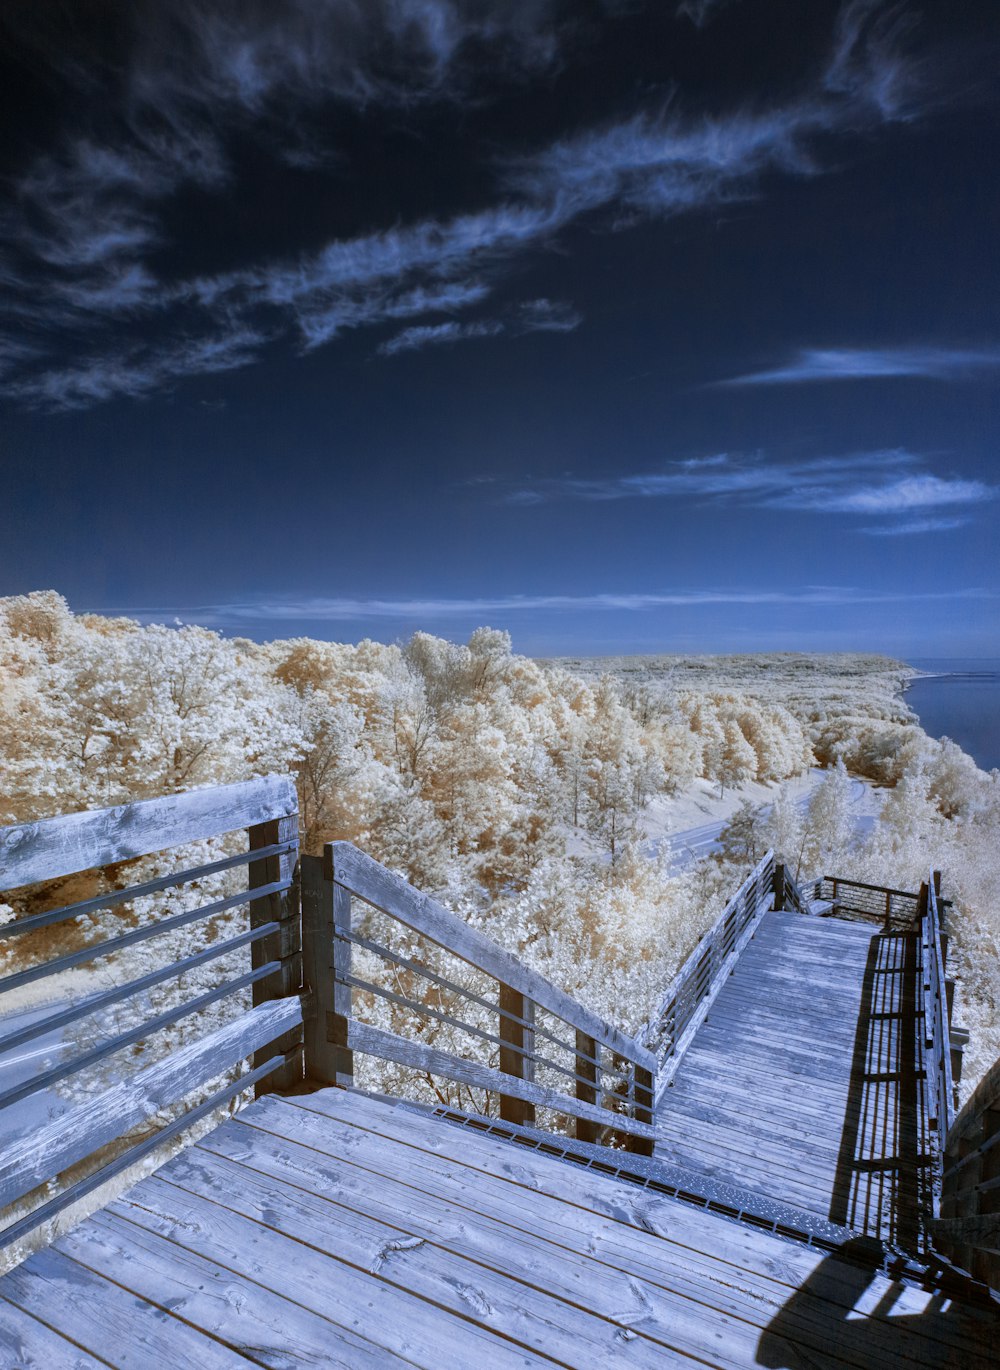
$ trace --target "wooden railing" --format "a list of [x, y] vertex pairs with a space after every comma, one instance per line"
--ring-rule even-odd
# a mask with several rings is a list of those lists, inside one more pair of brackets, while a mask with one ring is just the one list
[[777, 863], [774, 868], [774, 908], [796, 912], [811, 916], [812, 912], [811, 901], [819, 896], [812, 894], [808, 894], [805, 888], [799, 886], [785, 864]]
[[[42, 903], [26, 888], [95, 870], [93, 897], [19, 916], [2, 928], [0, 946], [32, 949], [40, 932], [77, 943], [76, 949], [13, 972], [0, 981], [0, 1014], [5, 1013], [5, 997], [38, 981], [52, 980], [52, 995], [66, 996], [56, 976], [107, 957], [121, 978], [76, 1003], [54, 1008], [7, 1032], [0, 1019], [0, 1056], [69, 1028], [63, 1059], [0, 1093], [0, 1205], [0, 1246], [7, 1248], [251, 1086], [287, 1088], [302, 1076], [300, 929], [295, 878], [298, 845], [296, 788], [288, 778], [273, 776], [0, 829], [0, 883], [15, 907]], [[224, 1002], [237, 1015], [130, 1074], [126, 1057], [116, 1064], [113, 1084], [91, 1090], [87, 1074], [94, 1066]], [[225, 835], [219, 859], [179, 868], [117, 889], [121, 863]], [[204, 949], [139, 974], [119, 957], [144, 943], [201, 924]], [[69, 1082], [80, 1086], [67, 1109], [20, 1138], [10, 1129], [11, 1110], [31, 1096]], [[247, 969], [212, 985], [187, 998], [180, 981], [232, 954], [246, 958]], [[201, 885], [226, 872], [228, 884], [246, 867], [246, 886], [205, 903]], [[243, 930], [219, 938], [214, 917], [247, 907]], [[92, 916], [113, 909], [119, 930], [95, 943]], [[159, 896], [183, 906], [178, 912], [139, 914], [134, 903]], [[147, 1017], [150, 992], [156, 990], [167, 1007]], [[130, 1024], [123, 1032], [106, 1025], [111, 1008]], [[87, 1050], [73, 1046], [87, 1020]], [[232, 850], [244, 832], [245, 850]]]
[[1000, 1064], [999, 1060], [981, 1081], [958, 1115], [948, 1133], [945, 1145], [940, 1217], [930, 1225], [932, 1238], [936, 1247], [957, 1265], [996, 1290], [1000, 1290]]
[[677, 974], [640, 1037], [655, 1056], [657, 1067], [657, 1098], [669, 1087], [685, 1052], [726, 979], [774, 899], [775, 871], [774, 853], [769, 851], [753, 869], [727, 904], [714, 925], [700, 940]]
[[918, 913], [919, 896], [915, 893], [832, 876], [825, 875], [803, 888], [803, 895], [830, 903], [832, 916], [857, 916], [880, 921], [886, 926], [904, 930], [912, 927]]
[[950, 1035], [950, 997], [945, 972], [947, 941], [942, 929], [940, 905], [940, 875], [936, 871], [921, 888], [918, 907], [919, 985], [919, 1010], [923, 1028], [924, 1064], [923, 1082], [928, 1123], [933, 1132], [935, 1148], [940, 1155], [951, 1124], [954, 1112], [954, 1087], [952, 1075], [952, 1053]]
[[347, 1086], [354, 1080], [356, 1052], [417, 1073], [427, 1082], [449, 1082], [465, 1091], [469, 1110], [521, 1125], [542, 1125], [541, 1110], [549, 1127], [564, 1130], [572, 1118], [577, 1138], [590, 1142], [620, 1141], [633, 1150], [651, 1154], [654, 1056], [649, 1050], [584, 1007], [482, 933], [347, 842], [328, 843], [322, 859], [302, 858], [305, 979], [316, 995], [318, 1015], [306, 1028], [308, 1069], [312, 1077]]

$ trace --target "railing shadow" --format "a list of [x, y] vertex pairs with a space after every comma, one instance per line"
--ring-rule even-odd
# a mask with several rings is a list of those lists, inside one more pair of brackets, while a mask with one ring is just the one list
[[915, 996], [917, 969], [915, 936], [904, 933], [884, 933], [872, 937], [864, 977], [852, 1058], [851, 1073], [829, 1215], [831, 1221], [852, 1228], [865, 1236], [916, 1252], [919, 1238], [920, 1170], [919, 1140], [920, 1136], [919, 1093], [917, 1086]]
[[905, 1285], [886, 1282], [883, 1292], [873, 1301], [865, 1296], [877, 1277], [872, 1241], [860, 1237], [825, 1259], [782, 1307], [762, 1333], [757, 1349], [756, 1364], [778, 1370], [841, 1370], [846, 1365], [882, 1370], [888, 1365], [904, 1365], [912, 1354], [915, 1363], [968, 1370], [997, 1364], [985, 1350], [980, 1354], [969, 1342], [984, 1346], [1000, 1321], [996, 1304], [975, 1308], [952, 1299], [953, 1291], [941, 1287], [927, 1293], [922, 1311], [892, 1314]]

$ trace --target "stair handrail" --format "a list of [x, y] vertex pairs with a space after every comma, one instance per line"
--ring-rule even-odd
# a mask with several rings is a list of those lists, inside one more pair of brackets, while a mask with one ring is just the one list
[[[317, 1017], [306, 1025], [306, 1067], [312, 1078], [349, 1087], [354, 1083], [354, 1053], [363, 1054], [463, 1086], [499, 1099], [499, 1119], [526, 1127], [535, 1124], [537, 1108], [575, 1121], [576, 1137], [592, 1143], [614, 1138], [636, 1151], [651, 1155], [653, 1142], [652, 1109], [656, 1058], [645, 1045], [594, 1013], [511, 952], [349, 842], [337, 841], [325, 845], [323, 857], [302, 859], [304, 974], [316, 997]], [[360, 1006], [373, 1008], [376, 1000], [393, 1005], [402, 1023], [414, 1014], [486, 1045], [499, 1067], [429, 1044], [419, 1032], [398, 1033], [362, 1019]], [[497, 999], [456, 982], [459, 973], [432, 968], [408, 939], [397, 937], [397, 926], [435, 945], [496, 983]], [[406, 974], [406, 982], [393, 988], [358, 973], [351, 954], [356, 949]], [[390, 918], [390, 930], [376, 937], [354, 913], [355, 899]], [[437, 993], [437, 1005], [409, 988], [412, 976], [422, 980]], [[562, 1024], [570, 1029], [570, 1040], [559, 1030]]]
[[657, 1061], [657, 1100], [672, 1082], [683, 1056], [724, 982], [767, 911], [771, 908], [774, 895], [775, 860], [773, 850], [769, 850], [748, 874], [710, 929], [703, 934], [674, 977], [650, 1019], [638, 1037], [654, 1053]]

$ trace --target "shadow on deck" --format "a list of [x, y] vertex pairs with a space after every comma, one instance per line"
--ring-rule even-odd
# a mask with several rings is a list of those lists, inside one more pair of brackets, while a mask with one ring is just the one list
[[826, 1219], [852, 1232], [910, 1252], [919, 1250], [921, 1212], [928, 1212], [931, 1196], [928, 1121], [917, 1082], [922, 1066], [916, 1016], [917, 936], [911, 932], [880, 932], [865, 924], [778, 911], [767, 913], [710, 1008], [657, 1107], [658, 1160], [678, 1162], [712, 1183], [737, 1184], [792, 1209]]

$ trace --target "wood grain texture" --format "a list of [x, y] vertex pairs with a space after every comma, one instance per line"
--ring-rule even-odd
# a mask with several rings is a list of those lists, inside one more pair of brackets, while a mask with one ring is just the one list
[[0, 888], [5, 890], [130, 859], [195, 840], [245, 828], [271, 819], [297, 814], [297, 799], [294, 783], [289, 777], [273, 775], [225, 786], [215, 786], [108, 808], [81, 812], [0, 829]]
[[[331, 1257], [308, 1241], [287, 1236], [270, 1221], [257, 1222], [202, 1195], [193, 1195], [154, 1179], [130, 1199], [120, 1200], [98, 1219], [102, 1228], [145, 1249], [184, 1253], [209, 1261], [218, 1271], [251, 1285], [250, 1301], [266, 1289], [327, 1323], [331, 1342], [340, 1326], [365, 1336], [376, 1347], [397, 1355], [440, 1366], [440, 1370], [463, 1370], [482, 1361], [501, 1370], [524, 1370], [535, 1358], [493, 1331], [390, 1282], [382, 1276], [383, 1267], [397, 1260], [406, 1265], [408, 1247], [397, 1250], [390, 1245], [395, 1235], [388, 1231], [380, 1242], [367, 1244], [364, 1267]], [[285, 1354], [300, 1352], [293, 1335], [285, 1334]], [[289, 1217], [299, 1212], [291, 1203]], [[272, 1216], [281, 1225], [281, 1213]]]
[[[279, 1370], [416, 1366], [431, 1370], [569, 1365], [579, 1370], [682, 1367], [822, 1366], [824, 1370], [983, 1370], [993, 1366], [997, 1314], [964, 1307], [839, 1259], [525, 1147], [449, 1124], [428, 1112], [338, 1088], [285, 1099], [269, 1094], [209, 1134], [50, 1248], [47, 1275], [32, 1256], [17, 1272], [42, 1316], [67, 1329], [66, 1358], [46, 1362], [46, 1370], [75, 1365], [69, 1328], [114, 1366], [215, 1368], [222, 1353]], [[0, 1279], [0, 1328], [8, 1288]]]
[[110, 1282], [62, 1252], [51, 1248], [38, 1253], [29, 1263], [10, 1272], [2, 1281], [4, 1296], [95, 1356], [107, 1356], [109, 1363], [127, 1370], [145, 1370], [152, 1366], [169, 1366], [173, 1370], [244, 1370], [253, 1363], [238, 1352], [164, 1312], [154, 1303]]
[[103, 1370], [110, 1362], [95, 1357], [78, 1347], [22, 1309], [0, 1297], [0, 1348], [7, 1366], [21, 1370]]
[[70, 1110], [32, 1132], [0, 1147], [0, 1206], [5, 1206], [155, 1115], [161, 1109], [174, 1103], [302, 1023], [301, 1001], [297, 998], [260, 1005], [228, 1024]]
[[353, 1021], [348, 1026], [348, 1043], [355, 1051], [366, 1052], [382, 1059], [498, 1094], [504, 1095], [575, 1117], [580, 1117], [628, 1135], [655, 1141], [657, 1134], [653, 1126], [590, 1104], [527, 1080], [518, 1079], [472, 1061], [461, 1059], [417, 1041], [409, 1040], [367, 1024]]
[[[274, 1291], [266, 1283], [269, 1271], [257, 1269], [266, 1281], [242, 1276], [228, 1264], [220, 1264], [109, 1212], [101, 1212], [60, 1240], [58, 1248], [108, 1282], [122, 1287], [210, 1337], [236, 1348], [249, 1362], [276, 1370], [377, 1370], [404, 1365], [405, 1361], [371, 1342], [365, 1334], [372, 1310], [367, 1302], [357, 1299], [340, 1324], [305, 1308], [296, 1294], [295, 1270], [283, 1262], [276, 1279], [291, 1291], [291, 1298]], [[170, 1361], [145, 1360], [135, 1370], [173, 1369]], [[133, 1335], [142, 1334], [138, 1308]]]
[[756, 934], [721, 987], [657, 1104], [658, 1157], [716, 1183], [743, 1188], [870, 1236], [916, 1250], [918, 1207], [929, 1188], [918, 1083], [915, 933], [880, 934], [867, 925], [808, 919], [795, 912], [765, 912]]
[[498, 945], [430, 898], [347, 842], [333, 842], [325, 847], [326, 875], [377, 908], [518, 992], [629, 1060], [653, 1071], [656, 1067], [655, 1059], [645, 1047], [598, 1017]]
[[[364, 1208], [324, 1203], [312, 1191], [221, 1156], [189, 1155], [187, 1165], [144, 1187], [144, 1214], [155, 1199], [158, 1230], [167, 1231], [175, 1220], [194, 1232], [204, 1224], [245, 1234], [244, 1245], [266, 1247], [258, 1228], [263, 1225], [283, 1238], [294, 1260], [297, 1241], [361, 1273], [375, 1274], [384, 1284], [437, 1306], [464, 1320], [476, 1313], [499, 1337], [562, 1364], [588, 1367], [606, 1363], [622, 1345], [618, 1333], [627, 1326], [628, 1286], [619, 1281], [615, 1320], [582, 1305], [583, 1281], [579, 1281], [571, 1303], [549, 1289], [548, 1271], [518, 1265], [518, 1279], [503, 1269], [501, 1248], [487, 1252], [485, 1241], [478, 1244], [476, 1258], [450, 1248], [429, 1225], [419, 1223], [420, 1194], [411, 1192], [420, 1231], [415, 1234], [411, 1205], [391, 1213], [379, 1199], [380, 1180], [370, 1173], [366, 1187], [353, 1195]], [[669, 1336], [669, 1323], [652, 1335], [649, 1316], [642, 1318], [635, 1334], [643, 1343], [630, 1350], [634, 1364], [661, 1370], [664, 1330]], [[339, 1279], [340, 1270], [316, 1261], [317, 1278]], [[592, 1263], [581, 1258], [576, 1265], [592, 1272]], [[201, 1196], [212, 1197], [213, 1209], [206, 1208]], [[461, 1342], [465, 1330], [460, 1324], [455, 1330]]]
[[[850, 1267], [847, 1263], [682, 1203], [483, 1135], [442, 1124], [438, 1119], [351, 1092], [327, 1090], [292, 1100], [267, 1099], [219, 1131], [230, 1135], [262, 1127], [332, 1156], [339, 1175], [346, 1160], [380, 1175], [457, 1203], [463, 1211], [455, 1216], [466, 1228], [486, 1212], [523, 1233], [532, 1234], [696, 1301], [700, 1324], [711, 1332], [721, 1310], [765, 1331], [771, 1353], [784, 1356], [776, 1362], [760, 1361], [758, 1334], [740, 1364], [819, 1365], [828, 1370], [843, 1363], [870, 1368], [914, 1364], [928, 1367], [990, 1365], [997, 1313], [957, 1308], [944, 1317], [925, 1316], [937, 1301], [929, 1294]], [[399, 1157], [391, 1166], [384, 1151], [373, 1169], [367, 1159], [373, 1138], [396, 1140]], [[320, 1119], [307, 1135], [288, 1116], [291, 1110], [317, 1113]], [[722, 1332], [708, 1364], [725, 1364], [726, 1332]], [[328, 1133], [324, 1120], [337, 1118], [341, 1134]], [[852, 1339], [852, 1320], [863, 1321], [863, 1334]], [[800, 1319], [815, 1323], [810, 1334], [800, 1329]], [[864, 1316], [855, 1311], [864, 1288]], [[346, 1140], [351, 1129], [359, 1134], [355, 1143]], [[541, 1263], [548, 1270], [558, 1257]]]

